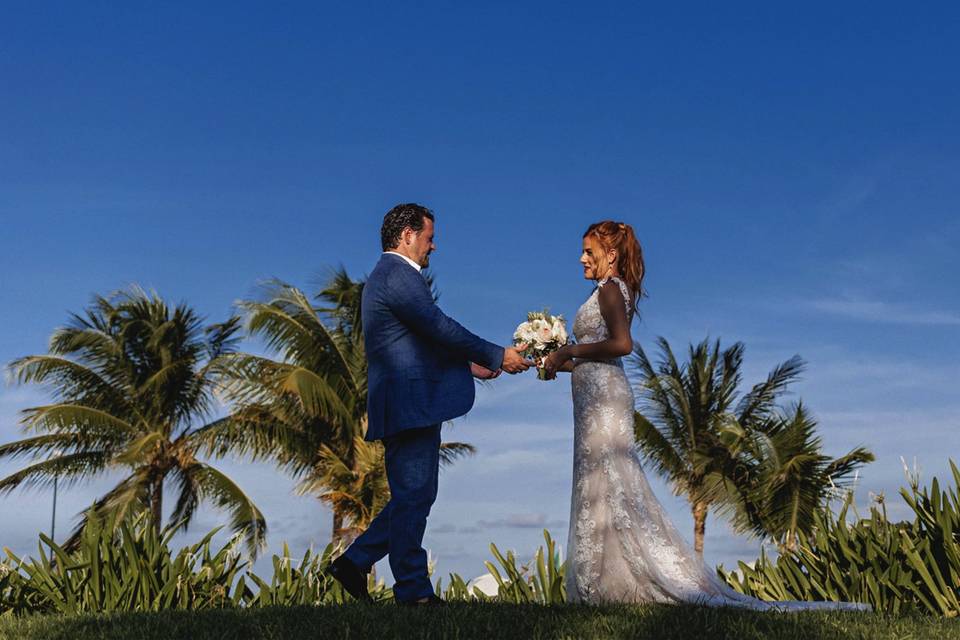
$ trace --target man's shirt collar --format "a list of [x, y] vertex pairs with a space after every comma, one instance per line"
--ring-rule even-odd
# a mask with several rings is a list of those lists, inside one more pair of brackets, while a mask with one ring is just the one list
[[414, 261], [406, 256], [398, 252], [394, 251], [387, 251], [383, 254], [391, 254], [396, 255], [402, 258], [409, 264], [419, 272], [422, 272], [422, 267]]

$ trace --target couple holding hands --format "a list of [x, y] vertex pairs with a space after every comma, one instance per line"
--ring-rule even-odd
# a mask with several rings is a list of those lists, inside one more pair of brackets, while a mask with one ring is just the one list
[[[565, 579], [568, 601], [595, 604], [665, 602], [780, 610], [862, 608], [844, 603], [763, 602], [732, 591], [701, 559], [674, 527], [647, 482], [634, 443], [634, 395], [620, 359], [632, 351], [631, 325], [641, 296], [645, 269], [642, 250], [630, 224], [605, 221], [590, 225], [583, 236], [582, 275], [597, 285], [577, 312], [572, 329], [576, 342], [552, 350], [538, 363], [543, 379], [554, 379], [559, 372], [571, 372], [574, 419], [574, 467]], [[519, 374], [536, 364], [524, 354], [529, 345], [499, 346], [476, 336], [440, 310], [422, 273], [434, 250], [435, 214], [418, 204], [401, 204], [388, 211], [381, 226], [382, 256], [366, 282], [362, 297], [362, 320], [368, 369], [368, 441], [382, 440], [391, 499], [362, 535], [330, 566], [329, 572], [358, 600], [368, 600], [367, 575], [376, 562], [389, 555], [397, 603], [409, 605], [442, 605], [430, 581], [422, 542], [430, 509], [437, 496], [441, 424], [468, 413], [475, 399], [475, 379], [494, 379], [502, 373]]]

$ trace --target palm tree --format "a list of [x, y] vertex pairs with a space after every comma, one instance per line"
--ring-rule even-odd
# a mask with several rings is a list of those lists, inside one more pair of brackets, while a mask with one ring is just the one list
[[161, 529], [165, 486], [172, 479], [179, 493], [169, 522], [176, 528], [187, 528], [200, 502], [207, 500], [230, 513], [232, 530], [243, 533], [252, 554], [263, 545], [267, 529], [263, 514], [233, 480], [198, 457], [200, 425], [216, 407], [214, 392], [221, 364], [234, 348], [238, 319], [206, 326], [193, 310], [182, 304], [173, 309], [155, 294], [134, 288], [108, 297], [96, 296], [84, 316], [73, 314], [68, 325], [53, 333], [48, 354], [21, 358], [9, 365], [18, 383], [47, 384], [55, 397], [55, 404], [24, 409], [21, 424], [31, 437], [0, 446], [0, 459], [29, 455], [39, 460], [0, 481], [0, 495], [21, 487], [43, 487], [59, 479], [72, 483], [110, 471], [122, 470], [126, 476], [85, 514], [65, 546], [72, 549], [90, 518], [119, 522], [147, 512], [153, 525]]
[[[389, 499], [381, 444], [365, 442], [367, 382], [360, 309], [363, 281], [353, 281], [342, 268], [336, 271], [317, 296], [320, 305], [316, 307], [302, 290], [276, 279], [264, 284], [261, 299], [238, 302], [250, 334], [261, 338], [275, 356], [235, 353], [224, 361], [228, 380], [224, 393], [236, 406], [231, 416], [209, 427], [204, 435], [210, 452], [219, 456], [230, 452], [256, 459], [271, 459], [299, 481], [296, 490], [299, 494], [311, 494], [332, 507], [334, 539], [350, 539], [362, 531]], [[444, 443], [442, 453], [446, 462], [473, 452], [472, 446], [461, 443]]]
[[702, 555], [707, 515], [710, 508], [748, 512], [755, 508], [747, 495], [755, 471], [744, 454], [746, 443], [745, 438], [751, 426], [768, 418], [774, 410], [777, 397], [801, 374], [804, 364], [797, 356], [776, 367], [764, 382], [756, 385], [734, 407], [741, 379], [744, 345], [737, 343], [721, 352], [719, 340], [711, 346], [707, 340], [689, 348], [689, 361], [680, 367], [668, 342], [662, 336], [657, 342], [661, 352], [660, 360], [655, 367], [640, 346], [636, 346], [630, 362], [640, 378], [639, 386], [641, 410], [635, 413], [635, 435], [642, 455], [658, 473], [670, 480], [677, 495], [686, 495], [694, 520], [694, 547]]
[[861, 466], [874, 460], [874, 454], [862, 447], [855, 448], [845, 455], [834, 459], [822, 454], [822, 440], [816, 434], [817, 423], [801, 403], [788, 410], [780, 411], [770, 416], [755, 427], [749, 437], [749, 453], [757, 470], [752, 476], [753, 481], [748, 490], [750, 500], [756, 507], [740, 513], [735, 525], [742, 532], [747, 531], [776, 540], [782, 549], [794, 551], [798, 533], [809, 533], [814, 526], [816, 513], [822, 508], [830, 497], [850, 484], [850, 478]]

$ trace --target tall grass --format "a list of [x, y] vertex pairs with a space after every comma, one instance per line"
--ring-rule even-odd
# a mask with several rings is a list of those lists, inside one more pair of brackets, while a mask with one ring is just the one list
[[[144, 517], [132, 523], [95, 522], [84, 531], [78, 550], [71, 555], [42, 533], [37, 559], [21, 559], [7, 549], [7, 560], [0, 568], [0, 614], [55, 613], [69, 615], [126, 611], [201, 610], [214, 608], [341, 604], [350, 599], [338, 583], [325, 573], [337, 549], [331, 544], [318, 555], [309, 550], [296, 565], [285, 544], [283, 556], [273, 556], [273, 576], [269, 582], [252, 572], [241, 551], [244, 540], [237, 534], [218, 550], [212, 549], [212, 539], [220, 529], [213, 530], [197, 543], [182, 549], [174, 555], [169, 544], [175, 532], [173, 526], [159, 533]], [[382, 582], [370, 585], [375, 599], [389, 599], [392, 595]]]
[[484, 564], [498, 584], [498, 594], [494, 597], [488, 596], [479, 590], [468, 588], [468, 584], [459, 574], [451, 574], [449, 584], [444, 591], [441, 580], [437, 584], [437, 595], [442, 595], [447, 601], [485, 601], [494, 599], [500, 602], [516, 604], [540, 604], [547, 605], [564, 603], [567, 599], [564, 583], [564, 565], [561, 560], [558, 548], [548, 531], [543, 530], [546, 547], [539, 547], [533, 559], [527, 564], [518, 566], [515, 554], [511, 550], [505, 554], [494, 544], [490, 545], [491, 552], [500, 567], [489, 561]]
[[888, 521], [885, 505], [871, 507], [870, 516], [848, 524], [849, 499], [836, 517], [830, 511], [818, 514], [815, 528], [810, 535], [801, 535], [798, 550], [773, 560], [764, 553], [753, 567], [740, 562], [738, 572], [727, 572], [720, 568], [719, 573], [736, 591], [767, 600], [839, 600], [869, 603], [877, 610], [897, 614], [914, 609], [952, 618], [960, 614], [960, 471], [951, 460], [954, 486], [941, 491], [940, 482], [934, 478], [929, 489], [913, 480], [909, 489], [902, 489], [901, 494], [914, 513], [913, 521], [895, 523]]
[[[236, 535], [216, 550], [212, 545], [215, 529], [197, 543], [174, 552], [170, 546], [174, 528], [158, 531], [143, 518], [132, 523], [103, 522], [87, 528], [76, 553], [69, 553], [42, 534], [37, 558], [22, 559], [6, 549], [7, 559], [0, 566], [0, 616], [20, 616], [33, 613], [81, 614], [118, 612], [283, 607], [345, 604], [351, 599], [325, 571], [341, 548], [332, 544], [318, 553], [309, 550], [300, 558], [292, 558], [285, 544], [282, 555], [274, 556], [270, 580], [254, 574], [242, 552], [242, 539]], [[898, 614], [917, 611], [944, 617], [957, 617], [960, 610], [960, 469], [951, 462], [955, 486], [943, 490], [936, 478], [928, 490], [915, 483], [901, 492], [915, 516], [912, 522], [890, 523], [883, 505], [871, 509], [870, 517], [848, 523], [849, 503], [835, 516], [829, 512], [819, 513], [814, 533], [801, 536], [798, 550], [773, 560], [764, 554], [754, 566], [741, 563], [737, 572], [718, 571], [735, 590], [766, 600], [839, 600], [870, 603], [877, 611]], [[484, 595], [455, 573], [435, 584], [437, 593], [450, 601], [553, 605], [565, 602], [564, 566], [554, 539], [544, 530], [545, 543], [528, 563], [520, 565], [515, 554], [491, 545], [493, 560], [485, 564], [497, 584], [497, 595]], [[371, 578], [368, 586], [375, 601], [392, 601], [392, 590]]]

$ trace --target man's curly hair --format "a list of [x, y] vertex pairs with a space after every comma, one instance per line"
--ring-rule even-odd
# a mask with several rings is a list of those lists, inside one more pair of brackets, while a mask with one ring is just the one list
[[428, 219], [434, 221], [434, 214], [427, 208], [414, 203], [408, 203], [395, 206], [385, 215], [381, 229], [382, 251], [388, 251], [398, 247], [404, 229], [409, 228], [416, 232], [422, 231], [425, 225], [424, 220]]

